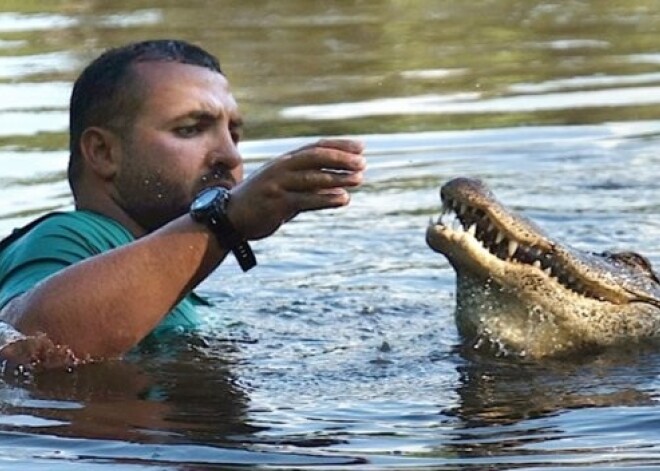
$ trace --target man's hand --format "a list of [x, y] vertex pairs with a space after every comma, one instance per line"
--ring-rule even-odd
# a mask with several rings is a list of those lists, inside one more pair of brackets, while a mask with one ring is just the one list
[[366, 161], [362, 155], [363, 145], [356, 141], [341, 139], [323, 139], [314, 144], [306, 146], [278, 158], [267, 164], [232, 190], [232, 199], [228, 209], [228, 216], [239, 232], [249, 241], [266, 237], [279, 228], [281, 224], [291, 219], [301, 212], [343, 206], [349, 203], [350, 196], [346, 188], [358, 186], [362, 182]]
[[27, 336], [11, 342], [0, 350], [0, 376], [21, 376], [40, 371], [58, 369], [67, 370], [80, 363], [71, 350], [64, 346], [54, 344], [44, 333], [32, 336]]

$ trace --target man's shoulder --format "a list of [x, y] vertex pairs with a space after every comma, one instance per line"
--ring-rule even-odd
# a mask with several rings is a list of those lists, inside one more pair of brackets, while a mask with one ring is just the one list
[[72, 244], [86, 246], [93, 252], [102, 251], [122, 245], [134, 240], [128, 230], [115, 221], [105, 216], [88, 211], [77, 211], [55, 212], [46, 214], [26, 225], [17, 229], [0, 243], [0, 251], [10, 247], [38, 245], [55, 249], [60, 246]]
[[121, 235], [129, 235], [128, 230], [114, 220], [106, 216], [89, 211], [81, 210], [63, 212], [55, 212], [44, 215], [38, 223], [34, 225], [34, 229], [35, 233], [42, 232], [72, 231], [83, 232], [91, 232], [100, 231], [120, 234]]
[[26, 291], [45, 278], [66, 267], [85, 259], [131, 241], [132, 237], [126, 229], [109, 218], [84, 211], [48, 213], [23, 226], [16, 229], [0, 243], [0, 308], [15, 297]]

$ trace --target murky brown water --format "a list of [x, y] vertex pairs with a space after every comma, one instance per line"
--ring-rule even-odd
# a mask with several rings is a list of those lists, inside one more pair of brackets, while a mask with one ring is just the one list
[[425, 248], [424, 232], [428, 219], [438, 214], [437, 186], [454, 175], [483, 177], [501, 198], [568, 243], [593, 250], [635, 248], [660, 265], [660, 61], [658, 1], [471, 1], [392, 0], [164, 1], [3, 1], [0, 7], [0, 234], [51, 208], [69, 208], [71, 200], [65, 180], [67, 105], [71, 82], [86, 62], [106, 47], [144, 38], [172, 36], [198, 42], [219, 56], [247, 120], [247, 141], [242, 147], [249, 169], [318, 135], [356, 135], [366, 140], [370, 165], [367, 184], [355, 194], [350, 209], [301, 216], [270, 239], [255, 244], [261, 266], [245, 276], [232, 262], [219, 269], [201, 288], [215, 303], [199, 336], [158, 346], [124, 361], [86, 367], [68, 375], [46, 375], [29, 382], [0, 382], [0, 469], [60, 470], [223, 469], [238, 467], [348, 469], [519, 469], [650, 468], [660, 465], [658, 396], [660, 359], [657, 352], [618, 352], [563, 362], [531, 363], [461, 353], [452, 318], [454, 275], [445, 260]]

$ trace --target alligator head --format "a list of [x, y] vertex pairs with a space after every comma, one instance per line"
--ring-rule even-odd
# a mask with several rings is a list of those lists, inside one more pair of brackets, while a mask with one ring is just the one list
[[441, 188], [442, 216], [427, 228], [427, 242], [432, 249], [444, 255], [457, 272], [456, 319], [459, 332], [473, 347], [487, 346], [500, 352], [531, 357], [541, 357], [615, 345], [660, 340], [660, 282], [645, 257], [632, 252], [596, 254], [573, 249], [550, 238], [531, 221], [513, 212], [500, 203], [481, 181], [467, 178], [455, 178]]

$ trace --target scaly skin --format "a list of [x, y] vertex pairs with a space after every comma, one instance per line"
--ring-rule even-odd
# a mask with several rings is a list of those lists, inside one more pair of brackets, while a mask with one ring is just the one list
[[432, 249], [446, 256], [457, 273], [456, 319], [459, 332], [472, 345], [495, 348], [502, 353], [538, 358], [621, 344], [660, 341], [660, 282], [643, 256], [632, 252], [593, 254], [570, 248], [550, 238], [532, 222], [508, 209], [500, 203], [481, 181], [465, 178], [455, 178], [442, 187], [440, 193], [444, 214], [427, 228], [427, 242]]

